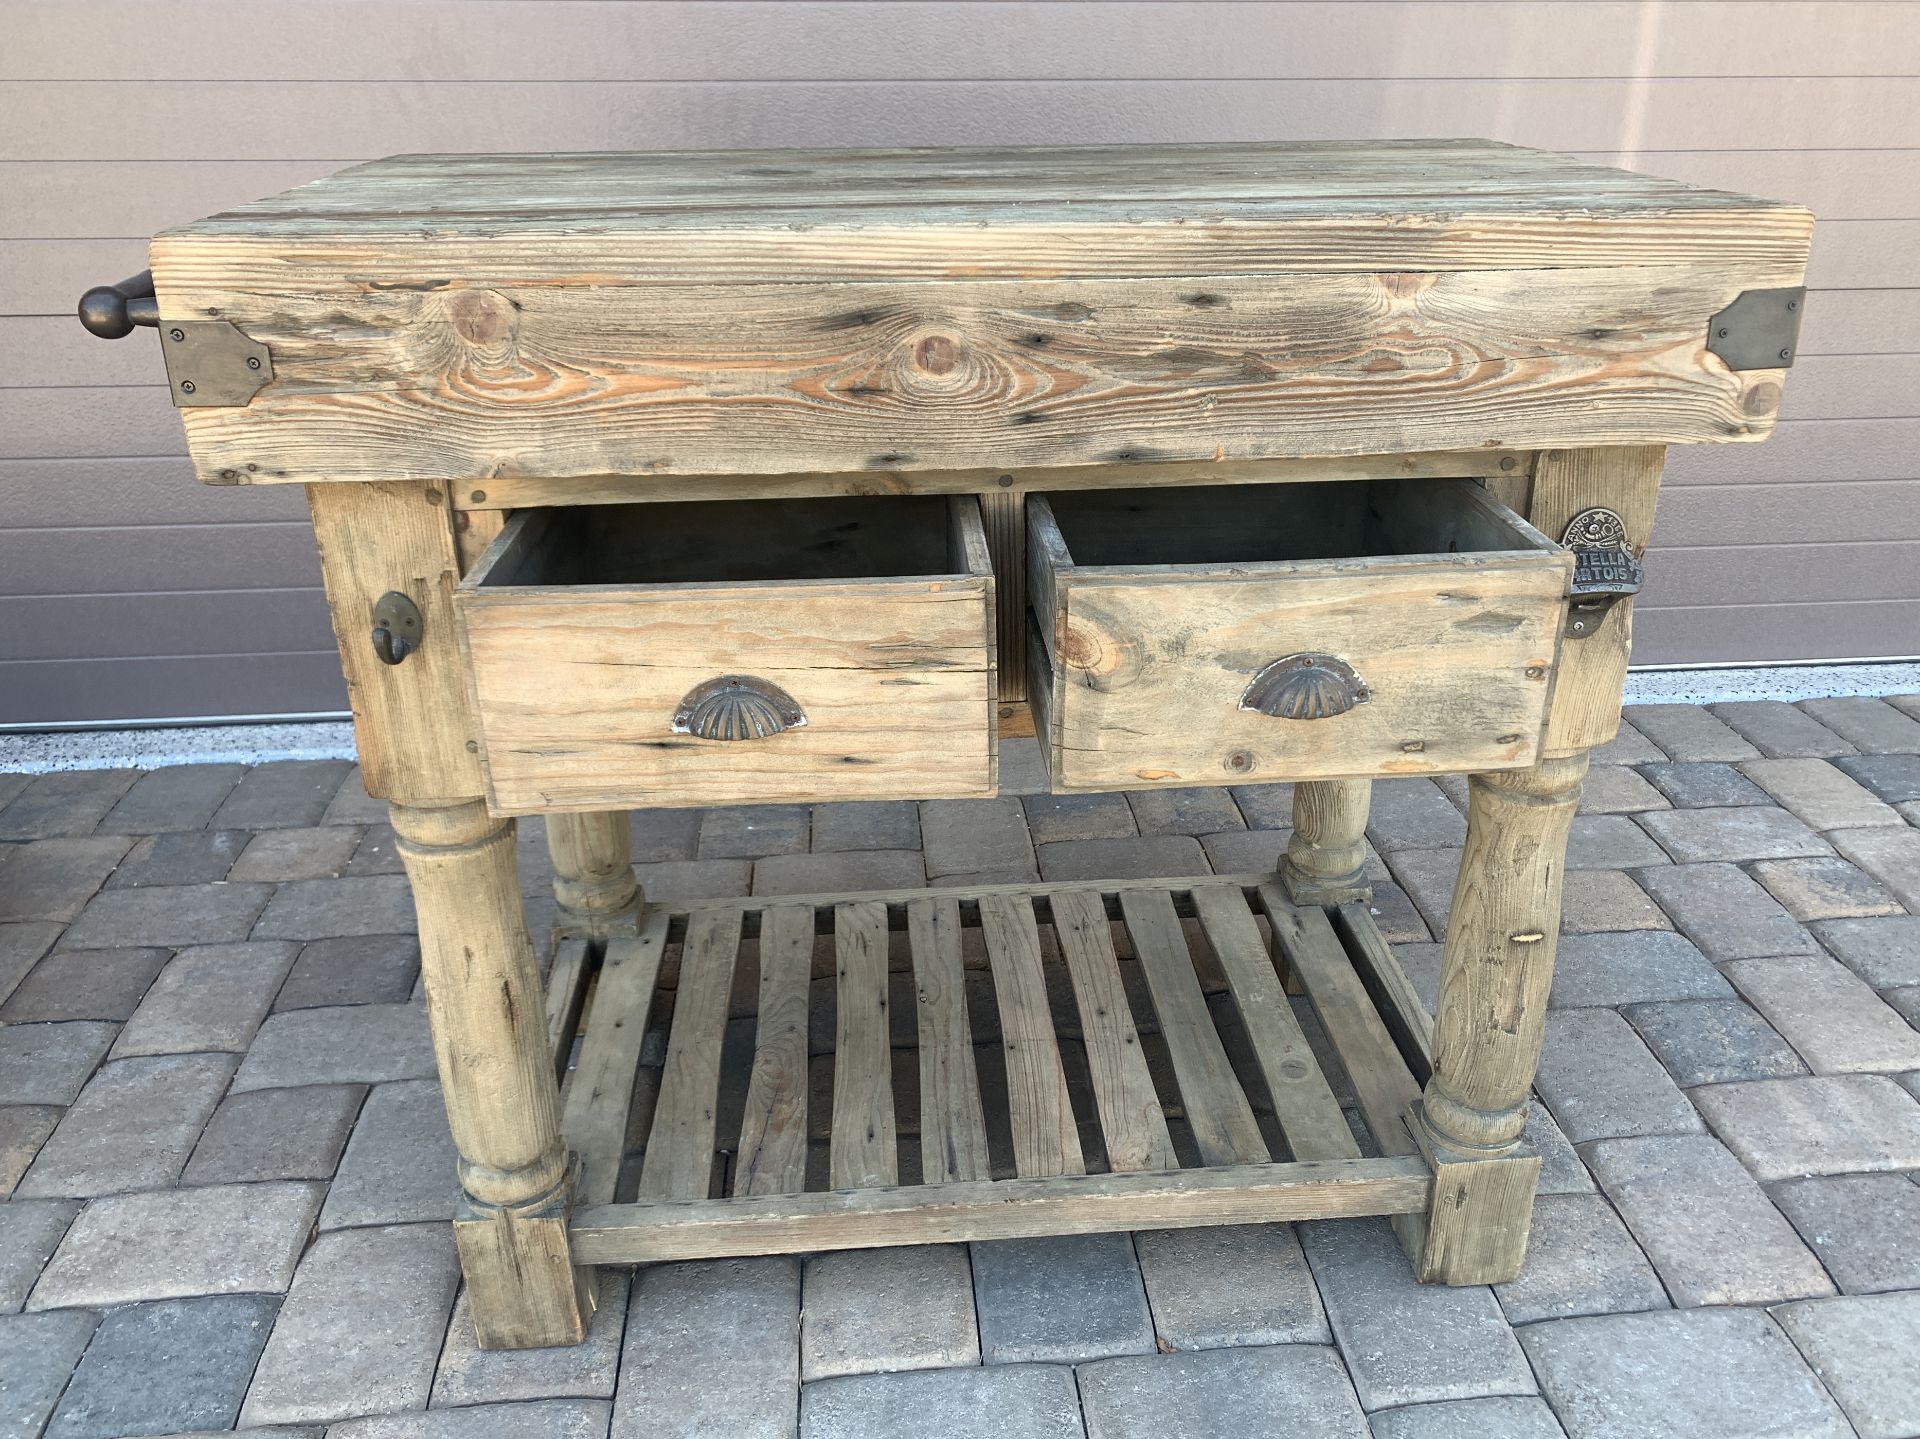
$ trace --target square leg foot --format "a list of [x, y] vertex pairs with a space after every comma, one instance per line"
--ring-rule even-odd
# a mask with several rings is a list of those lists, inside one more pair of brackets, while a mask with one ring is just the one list
[[1433, 1171], [1433, 1198], [1428, 1212], [1396, 1227], [1420, 1282], [1459, 1285], [1502, 1283], [1517, 1277], [1524, 1261], [1541, 1161], [1537, 1153], [1523, 1145], [1496, 1155], [1464, 1153], [1435, 1138], [1427, 1124], [1421, 1104], [1413, 1105], [1408, 1125]]
[[529, 1206], [485, 1206], [463, 1195], [453, 1222], [454, 1236], [470, 1298], [477, 1343], [480, 1349], [515, 1349], [573, 1345], [582, 1342], [594, 1304], [593, 1270], [572, 1263], [568, 1229], [572, 1187], [572, 1173], [558, 1190]]

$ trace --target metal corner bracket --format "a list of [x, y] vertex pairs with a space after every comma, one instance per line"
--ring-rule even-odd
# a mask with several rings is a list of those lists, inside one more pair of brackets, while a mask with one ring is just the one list
[[179, 321], [159, 324], [163, 355], [174, 407], [243, 407], [274, 377], [270, 349], [225, 320]]
[[1744, 290], [1733, 302], [1714, 315], [1708, 325], [1707, 348], [1734, 371], [1783, 368], [1791, 367], [1797, 351], [1798, 334], [1805, 301], [1805, 287]]

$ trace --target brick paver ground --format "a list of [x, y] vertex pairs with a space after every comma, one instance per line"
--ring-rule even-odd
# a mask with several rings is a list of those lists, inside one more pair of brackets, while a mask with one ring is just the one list
[[[1456, 1291], [1415, 1287], [1385, 1223], [1309, 1224], [671, 1266], [605, 1274], [590, 1341], [574, 1351], [476, 1352], [445, 1223], [452, 1182], [405, 887], [381, 813], [343, 763], [296, 763], [0, 778], [0, 1439], [95, 1439], [252, 1426], [337, 1439], [929, 1436], [1274, 1435], [1684, 1439], [1920, 1435], [1920, 697], [1641, 709], [1594, 766], [1570, 856], [1569, 916], [1531, 1137], [1548, 1159], [1530, 1266], [1514, 1284]], [[1193, 792], [635, 815], [635, 857], [661, 899], [1046, 878], [1241, 872], [1270, 862], [1285, 839], [1286, 786]], [[1430, 996], [1463, 826], [1461, 783], [1402, 780], [1377, 785], [1370, 861], [1381, 919], [1418, 989]], [[536, 821], [520, 849], [537, 934], [548, 876]], [[1015, 742], [1005, 772], [1032, 776], [1031, 742]]]

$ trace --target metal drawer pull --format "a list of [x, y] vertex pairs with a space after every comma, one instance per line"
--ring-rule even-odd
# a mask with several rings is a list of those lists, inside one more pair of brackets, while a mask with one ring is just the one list
[[745, 676], [721, 676], [697, 686], [681, 700], [673, 716], [671, 731], [719, 741], [735, 741], [765, 738], [806, 724], [806, 717], [800, 706], [780, 687], [762, 679]]
[[1299, 653], [1277, 659], [1257, 672], [1241, 697], [1239, 709], [1292, 720], [1313, 720], [1339, 715], [1371, 700], [1369, 687], [1348, 663], [1332, 655], [1317, 653]]
[[78, 305], [78, 316], [84, 328], [97, 337], [111, 339], [126, 337], [135, 326], [158, 327], [159, 314], [152, 274], [149, 269], [116, 284], [95, 287], [85, 292]]

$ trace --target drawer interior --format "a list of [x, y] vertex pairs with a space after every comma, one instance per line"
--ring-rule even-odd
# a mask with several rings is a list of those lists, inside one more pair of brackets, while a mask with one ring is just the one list
[[1170, 566], [1277, 563], [1359, 557], [1556, 550], [1555, 544], [1469, 479], [1406, 479], [1122, 490], [1058, 491], [1044, 497], [1066, 553], [1058, 558], [1073, 566]]
[[591, 505], [517, 512], [462, 588], [622, 586], [861, 579], [980, 573], [984, 564], [976, 502], [965, 496], [972, 522], [954, 498], [941, 496], [860, 496], [824, 498]]

